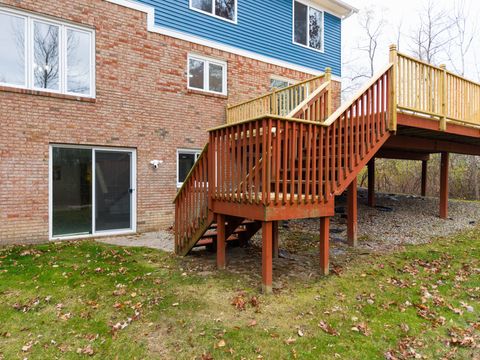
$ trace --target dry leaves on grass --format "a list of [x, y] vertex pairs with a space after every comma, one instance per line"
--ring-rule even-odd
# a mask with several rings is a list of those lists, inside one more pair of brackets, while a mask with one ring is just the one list
[[322, 321], [317, 325], [326, 333], [335, 336], [339, 336], [339, 332], [332, 327], [330, 325], [323, 321]]
[[258, 298], [256, 296], [252, 296], [249, 300], [247, 296], [244, 292], [240, 292], [232, 299], [231, 303], [237, 310], [241, 311], [245, 311], [246, 309], [247, 304], [248, 304], [253, 308], [255, 308], [258, 312], [260, 303]]
[[82, 348], [78, 348], [76, 352], [77, 352], [77, 354], [87, 355], [89, 356], [93, 356], [95, 352], [91, 345], [90, 344]]
[[369, 336], [371, 335], [371, 331], [368, 326], [365, 322], [362, 322], [357, 324], [350, 329], [353, 331], [358, 332], [364, 335], [365, 336]]
[[455, 327], [448, 330], [449, 335], [449, 339], [447, 340], [447, 344], [451, 346], [473, 348], [477, 345], [478, 337], [473, 333], [473, 328], [465, 329]]

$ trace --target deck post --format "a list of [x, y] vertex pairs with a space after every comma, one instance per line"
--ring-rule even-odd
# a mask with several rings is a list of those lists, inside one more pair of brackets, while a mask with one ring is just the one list
[[326, 67], [325, 70], [325, 82], [328, 82], [327, 97], [326, 112], [327, 118], [331, 115], [333, 111], [332, 108], [332, 101], [333, 97], [332, 90], [332, 85], [331, 81], [332, 71], [330, 67]]
[[267, 294], [272, 292], [272, 221], [263, 221], [262, 224], [262, 292]]
[[441, 63], [440, 67], [443, 71], [442, 77], [440, 79], [440, 91], [441, 109], [440, 128], [439, 126], [440, 131], [446, 131], [446, 108], [447, 86], [447, 76], [446, 65]]
[[441, 152], [441, 157], [440, 182], [440, 218], [445, 219], [448, 217], [448, 194], [449, 190], [448, 181], [449, 159], [449, 153], [445, 152]]
[[358, 236], [357, 232], [358, 224], [357, 217], [358, 213], [357, 209], [357, 177], [355, 177], [350, 184], [348, 188], [347, 197], [348, 209], [347, 222], [348, 220], [347, 229], [347, 241], [349, 246], [357, 247], [357, 240]]
[[423, 160], [422, 163], [422, 168], [421, 187], [421, 196], [424, 197], [426, 196], [427, 186], [427, 176], [428, 166], [428, 162], [427, 160]]
[[368, 206], [373, 207], [375, 207], [375, 157], [373, 157], [368, 163]]
[[279, 222], [277, 221], [273, 221], [272, 226], [272, 254], [273, 258], [278, 258], [279, 256]]
[[319, 244], [320, 260], [320, 273], [323, 275], [329, 275], [329, 231], [330, 217], [321, 217], [320, 220], [320, 240]]
[[226, 265], [226, 240], [225, 235], [226, 237], [225, 226], [225, 215], [221, 214], [216, 214], [217, 230], [217, 269], [225, 269]]
[[398, 103], [397, 94], [397, 77], [398, 57], [397, 48], [395, 44], [390, 45], [389, 60], [393, 65], [391, 71], [391, 75], [389, 79], [388, 78], [389, 84], [389, 97], [390, 95], [389, 104], [390, 102], [389, 110], [390, 116], [388, 129], [395, 132], [396, 132], [397, 128], [397, 101]]

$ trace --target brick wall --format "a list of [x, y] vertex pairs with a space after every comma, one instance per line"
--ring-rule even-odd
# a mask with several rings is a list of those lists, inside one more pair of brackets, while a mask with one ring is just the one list
[[[0, 122], [2, 126], [0, 137], [0, 243], [27, 242], [40, 242], [48, 240], [48, 180], [49, 144], [57, 143], [128, 147], [137, 148], [137, 231], [142, 232], [172, 226], [174, 209], [172, 202], [176, 190], [176, 148], [202, 148], [207, 140], [206, 129], [225, 122], [225, 105], [260, 95], [268, 90], [270, 76], [275, 75], [295, 79], [305, 79], [309, 75], [146, 31], [146, 14], [99, 0], [68, 1], [64, 0], [0, 0], [1, 4], [94, 27], [96, 31], [96, 101], [80, 101], [64, 96], [46, 96], [27, 91], [17, 91], [7, 88], [0, 88]], [[187, 90], [186, 66], [188, 52], [225, 60], [228, 64], [228, 97], [206, 94]], [[165, 160], [158, 170], [153, 170], [149, 163], [153, 159]], [[336, 84], [336, 100], [339, 104], [340, 85]]]

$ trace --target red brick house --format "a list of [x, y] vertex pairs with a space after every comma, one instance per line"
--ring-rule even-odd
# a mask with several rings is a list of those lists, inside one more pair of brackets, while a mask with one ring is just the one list
[[339, 0], [279, 1], [250, 2], [245, 0], [172, 1], [82, 0], [77, 1], [15, 0], [0, 0], [0, 164], [0, 244], [36, 242], [58, 239], [153, 231], [171, 227], [174, 220], [173, 197], [208, 138], [206, 129], [225, 123], [225, 106], [271, 91], [272, 87], [284, 86], [322, 73], [326, 67], [332, 68], [333, 80], [337, 80], [335, 103], [339, 104], [341, 49], [341, 20], [355, 10]]

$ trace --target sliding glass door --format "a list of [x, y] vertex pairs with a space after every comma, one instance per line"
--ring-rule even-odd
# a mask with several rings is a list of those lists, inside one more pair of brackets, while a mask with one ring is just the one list
[[132, 193], [131, 164], [131, 153], [127, 152], [116, 152], [95, 150], [95, 229], [98, 231], [105, 231], [119, 229], [131, 229], [131, 197]]
[[88, 149], [70, 148], [55, 148], [53, 150], [53, 164], [52, 168], [53, 194], [52, 198], [53, 206], [53, 213], [52, 236], [61, 236], [65, 234], [75, 235], [90, 234], [92, 229], [92, 151]]
[[51, 237], [53, 238], [105, 233], [111, 233], [135, 230], [135, 152], [131, 150], [75, 147], [56, 145], [51, 147], [51, 168], [50, 172], [51, 192]]

